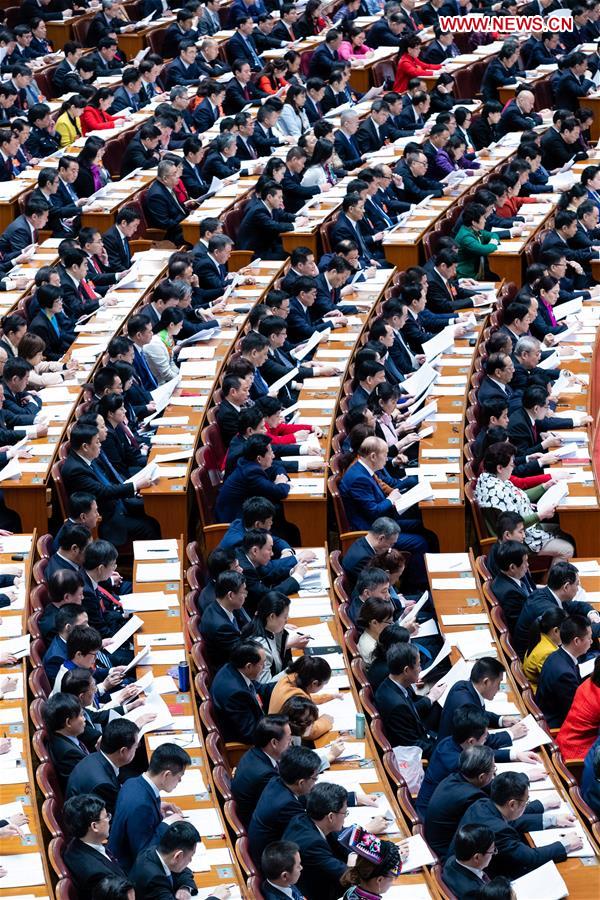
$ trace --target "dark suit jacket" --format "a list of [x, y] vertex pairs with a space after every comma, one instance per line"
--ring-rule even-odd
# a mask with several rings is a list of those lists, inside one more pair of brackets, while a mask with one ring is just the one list
[[33, 242], [31, 230], [24, 215], [20, 215], [9, 224], [4, 230], [0, 236], [0, 252], [2, 255], [3, 262], [7, 262], [20, 254], [22, 250]]
[[487, 375], [483, 378], [478, 390], [478, 399], [480, 404], [489, 401], [494, 401], [501, 400], [506, 401], [506, 405], [511, 409], [511, 400], [513, 400], [512, 407], [517, 410], [520, 406], [519, 396], [515, 396], [511, 386], [506, 386], [505, 392], [500, 385]]
[[210, 663], [217, 669], [228, 661], [231, 651], [241, 638], [241, 629], [250, 623], [251, 619], [243, 609], [234, 611], [234, 618], [238, 624], [236, 628], [218, 602], [213, 602], [205, 611], [202, 616], [200, 626], [200, 632], [206, 643], [206, 647]]
[[[451, 688], [446, 698], [438, 730], [438, 741], [452, 733], [452, 724], [454, 713], [458, 708], [469, 706], [487, 713], [488, 718], [488, 724], [490, 728], [498, 728], [500, 720], [498, 715], [486, 711], [471, 681], [460, 681], [455, 683]], [[493, 748], [510, 746], [512, 741], [507, 731], [489, 736], [487, 743]]]
[[[263, 715], [263, 709], [256, 696], [250, 690], [241, 674], [231, 664], [227, 663], [217, 673], [211, 685], [211, 695], [216, 717], [220, 725], [221, 735], [225, 741], [239, 741], [243, 743], [251, 743], [256, 725]], [[256, 686], [257, 695], [260, 696], [261, 686]]]
[[78, 763], [69, 776], [65, 800], [78, 795], [92, 793], [104, 800], [108, 811], [111, 815], [114, 811], [120, 787], [119, 781], [109, 760], [100, 752], [93, 752]]
[[125, 872], [116, 860], [104, 855], [82, 841], [74, 838], [66, 847], [64, 853], [64, 860], [83, 896], [90, 896], [93, 889], [100, 880], [107, 876], [115, 876], [126, 878]]
[[310, 198], [320, 193], [320, 188], [317, 186], [305, 186], [301, 184], [302, 176], [291, 172], [286, 168], [282, 184], [285, 211], [296, 214]]
[[517, 105], [516, 100], [511, 100], [504, 109], [499, 123], [501, 135], [517, 131], [529, 130], [541, 124], [542, 120], [540, 115], [532, 111], [532, 113], [527, 115], [522, 112]]
[[160, 181], [154, 181], [143, 198], [143, 206], [147, 221], [153, 227], [166, 229], [166, 237], [178, 246], [184, 242], [180, 224], [183, 219], [187, 217], [187, 211], [180, 205], [176, 199]]
[[192, 894], [197, 892], [192, 871], [187, 867], [181, 872], [173, 872], [170, 878], [166, 875], [161, 861], [158, 856], [155, 848], [147, 848], [139, 854], [129, 874], [129, 878], [132, 882], [136, 890], [136, 896], [142, 897], [146, 900], [170, 900], [180, 888], [184, 887], [189, 889]]
[[249, 847], [252, 858], [256, 861], [261, 859], [263, 851], [268, 844], [274, 841], [280, 840], [287, 825], [294, 817], [304, 812], [306, 805], [305, 797], [299, 797], [289, 789], [278, 774], [276, 777], [269, 779], [265, 786], [252, 815], [248, 831]]
[[347, 867], [348, 853], [339, 842], [335, 833], [331, 833], [325, 838], [305, 812], [291, 819], [284, 832], [281, 839], [297, 843], [302, 849], [302, 861], [303, 869], [297, 886], [308, 900], [334, 900], [342, 895], [340, 880]]
[[370, 116], [359, 126], [355, 136], [356, 143], [361, 154], [365, 154], [377, 152], [383, 146], [385, 134], [384, 125], [380, 126], [378, 134], [374, 124]]
[[188, 160], [184, 158], [183, 163], [182, 181], [190, 198], [196, 199], [207, 192], [208, 187], [203, 180], [199, 166], [191, 164]]
[[284, 570], [278, 569], [270, 570], [264, 567], [254, 567], [243, 552], [238, 552], [239, 562], [246, 580], [246, 584], [248, 591], [248, 596], [245, 604], [249, 613], [254, 614], [261, 598], [270, 590], [276, 590], [289, 596], [297, 591], [299, 586], [297, 581]]
[[103, 13], [98, 13], [92, 20], [88, 29], [85, 44], [89, 47], [94, 47], [98, 45], [98, 41], [102, 38], [113, 32], [119, 33], [121, 29], [128, 24], [126, 21], [113, 17], [109, 23]]
[[456, 856], [450, 856], [444, 866], [442, 876], [444, 882], [454, 895], [462, 900], [478, 900], [483, 883], [482, 880], [471, 871], [457, 863]]
[[163, 824], [160, 806], [160, 798], [155, 796], [151, 786], [145, 778], [139, 776], [126, 780], [118, 795], [115, 813], [112, 819], [109, 842], [109, 848], [126, 871], [130, 870], [140, 852], [157, 844], [162, 834], [168, 826]]
[[402, 690], [387, 677], [378, 688], [375, 695], [375, 701], [383, 722], [386, 735], [392, 746], [416, 746], [422, 748], [424, 758], [429, 758], [434, 748], [435, 742], [424, 723], [431, 718], [432, 703], [425, 697], [418, 697], [411, 688], [409, 690], [414, 702], [409, 702]]
[[[528, 845], [512, 822], [507, 822], [492, 801], [488, 797], [475, 801], [465, 812], [459, 826], [484, 823], [493, 830], [497, 854], [492, 858], [487, 873], [492, 878], [498, 875], [503, 875], [513, 879], [519, 877], [551, 860], [558, 862], [564, 861], [566, 854], [563, 844], [557, 841], [543, 848], [533, 848]], [[537, 816], [539, 822], [536, 828], [541, 828], [541, 816]]]
[[322, 331], [330, 327], [329, 323], [321, 321], [313, 322], [308, 311], [305, 311], [301, 303], [296, 297], [292, 297], [290, 304], [290, 310], [286, 320], [289, 340], [292, 344], [296, 345], [310, 338], [314, 331]]
[[205, 181], [210, 184], [212, 177], [216, 177], [222, 180], [238, 172], [240, 168], [240, 161], [235, 157], [224, 158], [220, 153], [211, 151], [207, 154], [202, 167], [202, 174]]
[[360, 149], [356, 140], [356, 136], [352, 136], [352, 141], [340, 130], [336, 130], [334, 137], [334, 148], [345, 169], [349, 170], [360, 166], [362, 162]]
[[368, 561], [376, 554], [364, 535], [354, 541], [342, 558], [341, 563], [345, 573], [352, 583], [355, 583]]
[[69, 348], [72, 342], [69, 338], [57, 333], [47, 316], [43, 312], [39, 312], [34, 318], [28, 327], [28, 331], [36, 334], [43, 339], [46, 345], [44, 353], [45, 358], [49, 360], [60, 360], [65, 351]]
[[516, 83], [516, 79], [515, 75], [511, 74], [498, 58], [494, 58], [488, 65], [484, 73], [481, 85], [481, 90], [485, 100], [499, 100], [498, 88]]
[[572, 159], [580, 151], [580, 146], [576, 143], [572, 144], [568, 144], [559, 133], [552, 131], [547, 133], [545, 141], [541, 142], [542, 154], [542, 165], [547, 168], [560, 168]]
[[258, 105], [263, 97], [269, 96], [255, 86], [250, 82], [245, 86], [250, 97], [246, 97], [245, 89], [235, 77], [227, 84], [227, 86], [223, 108], [225, 115], [234, 115], [239, 112], [250, 102], [254, 105]]
[[246, 827], [248, 826], [266, 785], [278, 775], [278, 769], [264, 751], [257, 747], [252, 747], [241, 758], [236, 768], [231, 784], [231, 791], [236, 804], [236, 812]]
[[216, 418], [221, 434], [222, 439], [225, 445], [228, 447], [232, 439], [238, 432], [239, 414], [237, 410], [227, 399], [223, 399], [217, 409]]
[[322, 42], [314, 52], [311, 59], [309, 69], [309, 78], [318, 77], [328, 82], [333, 67], [339, 60], [339, 55], [337, 51], [330, 51], [326, 44]]
[[577, 665], [563, 648], [559, 648], [548, 656], [541, 669], [536, 696], [536, 701], [543, 713], [550, 728], [560, 728], [570, 709], [577, 689], [581, 683], [581, 676]]
[[502, 609], [507, 622], [508, 627], [510, 634], [514, 633], [518, 619], [524, 603], [531, 592], [527, 586], [517, 582], [509, 576], [499, 573], [493, 580], [491, 587]]
[[[520, 614], [513, 639], [513, 646], [522, 659], [527, 649], [531, 625], [548, 609], [559, 604], [549, 588], [545, 587], [534, 591], [527, 599]], [[569, 616], [574, 615], [586, 616], [593, 608], [589, 603], [582, 601], [563, 601], [562, 606]]]
[[119, 510], [118, 501], [128, 497], [134, 497], [135, 489], [133, 483], [123, 484], [113, 484], [105, 485], [97, 476], [93, 469], [84, 462], [74, 451], [70, 451], [64, 463], [61, 474], [66, 490], [70, 493], [77, 491], [84, 491], [92, 494], [97, 500], [99, 509], [104, 520], [109, 522]]
[[219, 117], [218, 110], [214, 110], [209, 100], [205, 97], [195, 108], [193, 114], [193, 122], [199, 132], [207, 131], [212, 127]]
[[54, 765], [58, 777], [64, 789], [71, 773], [77, 764], [87, 756], [86, 752], [78, 745], [74, 743], [71, 739], [60, 734], [48, 735], [48, 746], [50, 757]]
[[284, 253], [280, 235], [289, 231], [294, 218], [293, 214], [277, 211], [270, 215], [264, 202], [260, 201], [254, 204], [250, 203], [247, 207], [237, 233], [236, 246], [243, 250], [253, 250], [256, 255], [261, 258], [284, 258]]
[[158, 165], [159, 159], [157, 155], [152, 151], [145, 148], [142, 144], [140, 139], [136, 136], [128, 144], [122, 157], [121, 172], [121, 178], [137, 168], [151, 168]]
[[228, 41], [226, 45], [226, 51], [228, 62], [232, 65], [238, 59], [248, 62], [253, 70], [258, 71], [258, 68], [248, 47], [248, 43], [252, 45], [258, 57], [259, 55], [253, 37], [249, 36], [245, 42], [240, 34], [236, 31]]
[[450, 774], [439, 783], [426, 805], [424, 814], [425, 828], [425, 837], [431, 848], [441, 859], [445, 858], [461, 818], [472, 803], [479, 799], [486, 797], [486, 793], [479, 788], [473, 785], [457, 771]]
[[[103, 234], [103, 243], [108, 255], [108, 262], [109, 268], [113, 271], [122, 271], [128, 268], [131, 264], [131, 251], [127, 252], [124, 246], [120, 233], [114, 224]], [[129, 249], [129, 242], [126, 237], [127, 248]]]
[[178, 55], [166, 68], [165, 75], [165, 85], [167, 89], [179, 84], [186, 85], [196, 85], [205, 77], [194, 62], [186, 68], [186, 66]]
[[589, 92], [593, 84], [590, 80], [583, 77], [579, 80], [574, 74], [571, 69], [567, 69], [564, 73], [557, 78], [554, 89], [554, 100], [556, 108], [567, 109], [573, 112], [580, 107], [580, 98], [585, 97]]

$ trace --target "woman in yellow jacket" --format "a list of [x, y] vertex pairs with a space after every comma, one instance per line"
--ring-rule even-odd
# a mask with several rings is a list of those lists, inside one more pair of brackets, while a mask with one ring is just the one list
[[80, 116], [86, 105], [86, 101], [81, 95], [74, 95], [63, 103], [56, 124], [56, 132], [60, 138], [60, 145], [61, 149], [72, 145], [82, 134]]
[[[331, 668], [327, 661], [319, 657], [307, 656], [299, 656], [287, 669], [286, 673], [275, 685], [269, 703], [269, 714], [275, 714], [279, 712], [287, 700], [293, 696], [303, 696], [308, 698], [316, 704], [321, 704], [340, 696], [339, 694], [328, 694], [318, 693], [328, 682], [331, 676]], [[333, 718], [327, 714], [319, 716], [304, 737], [314, 741], [330, 731], [333, 725]]]
[[567, 618], [566, 612], [558, 606], [546, 610], [537, 622], [533, 624], [528, 650], [524, 657], [523, 668], [524, 673], [533, 688], [537, 687], [542, 667], [547, 657], [560, 646], [560, 636], [559, 631], [561, 623]]

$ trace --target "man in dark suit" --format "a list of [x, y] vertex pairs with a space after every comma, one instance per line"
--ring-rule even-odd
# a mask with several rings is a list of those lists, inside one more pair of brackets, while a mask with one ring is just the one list
[[[460, 829], [456, 835], [454, 854], [448, 858], [444, 866], [442, 875], [444, 883], [453, 894], [463, 900], [479, 900], [483, 886], [491, 881], [485, 870], [493, 857], [494, 849], [494, 832], [487, 825], [479, 824], [474, 824]], [[485, 795], [481, 795], [485, 800]]]
[[357, 244], [360, 252], [360, 258], [361, 264], [367, 267], [374, 264], [380, 265], [382, 253], [379, 241], [374, 239], [379, 236], [371, 234], [365, 219], [365, 202], [358, 193], [348, 193], [343, 199], [341, 211], [331, 231], [331, 237], [333, 248], [337, 247], [341, 241], [351, 240]]
[[236, 246], [242, 250], [252, 250], [256, 256], [265, 259], [283, 259], [285, 255], [280, 235], [293, 229], [295, 214], [285, 212], [283, 206], [283, 195], [281, 187], [276, 182], [267, 185], [261, 190], [260, 201], [248, 204], [238, 230], [236, 242]]
[[[176, 246], [181, 246], [184, 242], [181, 223], [188, 215], [188, 209], [180, 203], [175, 194], [174, 189], [180, 178], [180, 170], [177, 164], [170, 160], [166, 159], [159, 163], [157, 171], [157, 177], [143, 197], [142, 203], [148, 224], [153, 227], [165, 230], [167, 240], [171, 240]], [[187, 204], [195, 201], [186, 201]]]
[[131, 869], [138, 855], [148, 847], [155, 847], [170, 824], [181, 820], [181, 813], [175, 805], [161, 800], [161, 791], [169, 793], [178, 785], [191, 761], [187, 752], [174, 743], [164, 743], [153, 751], [146, 774], [126, 780], [119, 792], [109, 840], [109, 849], [127, 872]]
[[196, 59], [196, 64], [201, 73], [205, 76], [212, 79], [231, 72], [231, 67], [219, 57], [219, 43], [211, 38], [206, 38], [200, 46], [199, 52]]
[[253, 860], [260, 860], [265, 847], [272, 842], [280, 839], [288, 823], [297, 815], [301, 814], [306, 809], [306, 796], [313, 788], [321, 766], [321, 759], [315, 751], [299, 746], [291, 746], [282, 756], [279, 762], [279, 774], [268, 780], [253, 812], [248, 830], [249, 849]]
[[541, 142], [542, 158], [542, 165], [550, 171], [560, 168], [572, 160], [579, 161], [587, 159], [587, 152], [582, 149], [580, 141], [581, 130], [579, 121], [574, 115], [562, 120], [558, 133], [551, 129], [545, 136], [545, 140]]
[[254, 614], [259, 602], [271, 589], [289, 596], [297, 592], [306, 569], [302, 563], [298, 563], [290, 568], [267, 568], [273, 557], [273, 537], [269, 532], [253, 529], [249, 529], [245, 534], [241, 546], [238, 550], [238, 561], [244, 575], [248, 591], [247, 611]]
[[210, 692], [221, 734], [224, 741], [239, 741], [243, 743], [251, 743], [255, 729], [262, 716], [261, 698], [266, 688], [257, 681], [264, 667], [266, 656], [264, 649], [252, 641], [242, 641], [233, 648], [229, 662], [218, 671], [212, 683]]
[[457, 254], [449, 250], [441, 250], [423, 266], [428, 274], [427, 303], [427, 309], [434, 313], [453, 314], [458, 310], [472, 307], [474, 292], [460, 286], [456, 278], [456, 267], [458, 260]]
[[284, 208], [288, 213], [295, 214], [313, 197], [324, 191], [330, 190], [330, 184], [308, 186], [302, 185], [302, 174], [306, 164], [307, 154], [305, 150], [299, 147], [291, 147], [286, 156], [286, 169], [281, 185], [283, 192]]
[[360, 120], [357, 114], [354, 110], [344, 110], [340, 116], [340, 128], [335, 132], [334, 139], [334, 148], [346, 170], [351, 170], [360, 166], [362, 162], [362, 155], [357, 140], [356, 135], [360, 125]]
[[417, 91], [413, 93], [411, 100], [407, 103], [399, 114], [394, 117], [394, 125], [401, 135], [414, 134], [415, 131], [424, 127], [425, 123], [425, 118], [429, 110], [430, 101], [427, 93], [423, 91]]
[[600, 616], [590, 603], [574, 599], [580, 588], [579, 574], [576, 567], [570, 563], [562, 560], [555, 563], [548, 572], [546, 586], [535, 591], [527, 598], [518, 620], [513, 640], [513, 644], [519, 656], [523, 657], [527, 649], [531, 625], [549, 608], [560, 607], [570, 616], [586, 617], [591, 624], [594, 636], [600, 631]]
[[135, 888], [137, 896], [150, 900], [164, 900], [171, 897], [189, 896], [197, 891], [193, 873], [188, 866], [201, 839], [197, 829], [189, 822], [179, 821], [172, 824], [162, 833], [157, 847], [151, 847], [141, 851], [129, 873], [129, 877]]
[[226, 45], [227, 58], [235, 73], [235, 63], [242, 61], [247, 63], [253, 71], [259, 71], [264, 67], [264, 63], [257, 50], [252, 34], [254, 26], [254, 21], [251, 15], [240, 17], [237, 22], [236, 30]]
[[194, 22], [194, 14], [189, 8], [184, 6], [183, 8], [179, 9], [176, 15], [176, 21], [172, 23], [164, 33], [163, 41], [161, 52], [163, 59], [175, 59], [178, 55], [178, 49], [180, 44], [183, 40], [196, 42], [198, 35], [193, 26]]
[[[348, 851], [338, 842], [338, 834], [343, 829], [348, 803], [348, 792], [341, 786], [328, 783], [321, 783], [316, 785], [308, 796], [306, 812], [295, 816], [286, 827], [282, 839], [294, 843], [301, 848], [302, 860], [302, 870], [298, 884], [300, 891], [311, 900], [332, 900], [339, 897], [343, 890], [340, 881], [347, 869]], [[374, 827], [369, 822], [369, 831]]]
[[542, 123], [542, 117], [534, 111], [535, 98], [533, 92], [526, 87], [522, 87], [516, 94], [515, 98], [508, 103], [504, 109], [499, 123], [501, 136], [511, 132], [519, 132], [527, 130], [531, 130]]
[[150, 485], [151, 481], [144, 477], [136, 482], [125, 482], [98, 461], [102, 449], [97, 426], [76, 423], [71, 433], [69, 454], [62, 467], [61, 476], [68, 492], [85, 491], [96, 497], [103, 522], [101, 534], [110, 534], [113, 540], [119, 545], [132, 538], [144, 540], [160, 536], [157, 524], [143, 513], [143, 503], [126, 504], [127, 499], [133, 499], [138, 491]]
[[113, 7], [116, 13], [118, 6], [116, 0], [103, 0], [102, 7], [102, 11], [93, 18], [88, 29], [86, 37], [86, 45], [89, 47], [97, 46], [99, 40], [106, 36], [129, 32], [134, 30], [135, 26], [122, 19], [112, 14]]
[[291, 730], [286, 717], [281, 715], [269, 715], [258, 721], [253, 738], [253, 747], [244, 753], [237, 766], [231, 784], [231, 791], [236, 804], [236, 813], [247, 828], [265, 786], [279, 774], [279, 760], [291, 744]]
[[42, 401], [37, 395], [27, 391], [27, 382], [32, 366], [20, 357], [11, 358], [5, 363], [3, 375], [4, 397], [3, 407], [6, 424], [11, 427], [33, 424], [42, 407]]
[[377, 100], [372, 104], [370, 115], [360, 125], [356, 133], [356, 142], [360, 154], [365, 155], [379, 151], [383, 145], [385, 138], [385, 124], [389, 116], [389, 106], [382, 100]]
[[33, 18], [42, 18], [45, 22], [52, 21], [61, 21], [69, 16], [64, 16], [63, 12], [48, 9], [49, 0], [23, 0], [20, 6], [20, 16], [23, 21], [31, 25]]
[[444, 188], [436, 181], [425, 176], [428, 166], [428, 161], [424, 153], [416, 151], [409, 152], [403, 160], [396, 166], [395, 173], [401, 177], [403, 182], [403, 187], [400, 191], [401, 198], [410, 203], [418, 203], [430, 196], [439, 197], [449, 192], [449, 188]]
[[217, 670], [228, 661], [232, 647], [240, 641], [242, 629], [252, 621], [243, 607], [248, 593], [244, 576], [235, 570], [219, 574], [216, 585], [216, 598], [203, 613], [200, 625], [200, 632], [204, 640], [210, 664]]
[[484, 361], [484, 369], [485, 375], [478, 389], [478, 399], [480, 403], [499, 400], [505, 402], [510, 410], [519, 409], [521, 401], [519, 396], [515, 394], [510, 386], [510, 382], [514, 375], [514, 365], [511, 357], [504, 353], [493, 353]]
[[89, 896], [97, 883], [107, 876], [125, 878], [125, 872], [117, 860], [105, 847], [109, 837], [110, 817], [103, 800], [93, 794], [84, 794], [70, 798], [65, 804], [63, 812], [71, 838], [64, 851], [64, 860], [78, 888], [84, 896]]
[[338, 51], [343, 39], [342, 32], [332, 28], [325, 33], [325, 41], [319, 45], [312, 55], [309, 67], [309, 77], [318, 77], [327, 82], [334, 66], [340, 60]]
[[228, 82], [222, 109], [226, 115], [235, 115], [240, 112], [248, 105], [259, 106], [268, 95], [254, 85], [251, 80], [253, 70], [247, 60], [237, 59], [232, 63], [233, 78]]
[[230, 133], [225, 133], [220, 135], [211, 142], [210, 149], [204, 160], [202, 168], [202, 176], [205, 182], [210, 185], [213, 176], [222, 181], [239, 172], [241, 163], [236, 156], [237, 146], [236, 136]]
[[544, 714], [547, 723], [550, 728], [560, 728], [569, 712], [577, 689], [582, 682], [577, 660], [585, 658], [592, 644], [592, 632], [589, 618], [576, 615], [568, 618], [560, 625], [561, 646], [547, 657], [541, 669], [536, 695], [536, 702]]
[[252, 135], [253, 145], [259, 157], [267, 157], [272, 154], [274, 149], [283, 145], [283, 142], [277, 137], [273, 131], [273, 126], [276, 120], [276, 114], [274, 110], [268, 106], [263, 106], [258, 109], [255, 123]]
[[[487, 864], [489, 876], [503, 875], [514, 879], [523, 875], [551, 860], [558, 862], [564, 861], [568, 851], [582, 845], [579, 836], [568, 837], [539, 848], [531, 847], [524, 838], [525, 832], [543, 829], [542, 804], [536, 801], [534, 809], [528, 810], [529, 788], [529, 777], [522, 772], [502, 772], [491, 783], [490, 796], [475, 801], [464, 813], [457, 834], [466, 826], [479, 825], [483, 822], [492, 830], [496, 852]], [[570, 816], [550, 814], [553, 824], [562, 827], [570, 823]], [[454, 845], [449, 850], [454, 855]]]
[[68, 694], [56, 693], [49, 698], [44, 707], [43, 717], [48, 736], [47, 740], [50, 757], [53, 763], [59, 780], [64, 789], [71, 773], [80, 760], [88, 755], [88, 750], [80, 739], [85, 727], [85, 720], [79, 700], [75, 696]]
[[217, 409], [216, 418], [224, 445], [228, 447], [233, 437], [239, 433], [239, 414], [242, 407], [248, 404], [250, 388], [246, 380], [234, 375], [226, 375], [223, 380], [222, 389], [222, 399]]
[[7, 263], [19, 256], [24, 248], [39, 240], [39, 230], [46, 228], [51, 203], [42, 199], [30, 197], [26, 200], [24, 213], [12, 221], [4, 230], [0, 236], [0, 249], [2, 264]]
[[556, 446], [556, 439], [551, 436], [542, 439], [542, 434], [547, 433], [551, 434], [556, 429], [574, 428], [574, 423], [572, 419], [553, 417], [549, 414], [548, 391], [546, 387], [532, 382], [524, 391], [522, 397], [522, 406], [510, 412], [509, 425], [508, 429], [509, 439], [521, 454], [543, 452]]
[[300, 854], [300, 849], [297, 844], [289, 841], [276, 841], [266, 848], [262, 855], [260, 866], [265, 879], [261, 885], [261, 893], [265, 900], [304, 900], [303, 895], [295, 886], [300, 876], [302, 868]]
[[577, 51], [569, 55], [569, 65], [558, 77], [554, 92], [554, 101], [556, 109], [565, 109], [575, 112], [580, 106], [580, 100], [594, 90], [594, 83], [585, 77], [587, 66], [587, 57], [583, 52]]
[[104, 802], [106, 810], [113, 815], [120, 787], [119, 776], [119, 769], [131, 763], [136, 753], [139, 741], [139, 730], [137, 724], [121, 717], [109, 721], [103, 729], [99, 751], [90, 754], [80, 761], [70, 774], [67, 785], [66, 799], [73, 797], [92, 793]]
[[434, 707], [434, 702], [443, 692], [444, 688], [434, 687], [428, 697], [417, 697], [412, 686], [419, 680], [420, 666], [419, 650], [411, 644], [397, 644], [390, 648], [387, 658], [389, 674], [376, 691], [375, 702], [384, 724], [385, 733], [392, 746], [416, 746], [422, 748], [424, 758], [429, 758], [434, 748], [435, 740], [429, 728], [434, 728], [439, 714], [439, 707]]
[[365, 535], [355, 540], [344, 555], [341, 562], [345, 574], [353, 585], [370, 559], [381, 553], [385, 553], [395, 545], [400, 533], [400, 527], [399, 523], [390, 518], [382, 516], [374, 521]]
[[199, 164], [203, 154], [201, 141], [196, 136], [191, 136], [185, 139], [183, 146], [183, 159], [182, 180], [185, 187], [190, 198], [198, 199], [208, 192], [208, 186], [203, 179], [200, 166]]
[[176, 85], [193, 86], [199, 84], [200, 80], [204, 77], [196, 63], [197, 49], [193, 41], [183, 40], [179, 43], [178, 52], [178, 56], [166, 67], [165, 74], [165, 86], [169, 89]]
[[516, 70], [519, 54], [517, 48], [511, 44], [505, 44], [501, 49], [497, 57], [493, 58], [486, 67], [481, 84], [481, 89], [485, 101], [499, 100], [498, 88], [516, 84], [517, 76], [524, 74]]
[[160, 141], [161, 133], [156, 125], [146, 122], [140, 128], [138, 132], [129, 142], [125, 150], [122, 160], [120, 173], [122, 178], [130, 172], [137, 168], [147, 169], [157, 166], [160, 160], [160, 154], [158, 148]]
[[102, 241], [108, 257], [108, 266], [113, 271], [123, 271], [130, 268], [132, 260], [132, 254], [129, 242], [138, 230], [140, 223], [140, 219], [138, 211], [132, 207], [124, 206], [115, 213], [115, 225], [111, 226], [103, 235]]
[[527, 731], [518, 721], [518, 717], [510, 716], [499, 716], [488, 711], [485, 706], [485, 700], [491, 701], [497, 695], [504, 672], [504, 666], [497, 660], [492, 657], [484, 657], [476, 661], [468, 681], [458, 681], [451, 688], [446, 697], [442, 714], [438, 729], [438, 741], [452, 733], [452, 724], [455, 711], [460, 708], [471, 707], [487, 712], [489, 728], [507, 728], [507, 730], [488, 737], [488, 745], [496, 749], [510, 746], [513, 740], [523, 736]]
[[208, 80], [205, 84], [204, 89], [204, 97], [194, 110], [192, 120], [194, 125], [200, 133], [209, 130], [220, 117], [220, 109], [225, 97], [225, 89], [223, 85], [217, 82]]
[[451, 59], [460, 52], [454, 42], [454, 37], [452, 32], [443, 32], [437, 24], [434, 28], [435, 40], [426, 47], [420, 57], [425, 63], [439, 64], [443, 64], [447, 59]]
[[447, 775], [434, 790], [421, 814], [424, 818], [426, 839], [431, 848], [441, 859], [445, 858], [462, 816], [472, 803], [487, 796], [486, 789], [493, 779], [495, 770], [494, 753], [491, 748], [474, 744], [461, 752], [457, 770]]
[[531, 585], [531, 580], [528, 576], [529, 572], [529, 558], [528, 549], [526, 545], [517, 541], [505, 541], [499, 546], [495, 559], [500, 573], [492, 580], [491, 588], [501, 607], [510, 633], [515, 632], [518, 619], [526, 599], [532, 593], [535, 587]]

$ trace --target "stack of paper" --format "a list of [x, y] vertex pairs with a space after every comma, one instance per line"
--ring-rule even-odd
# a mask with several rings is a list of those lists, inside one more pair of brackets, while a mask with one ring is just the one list
[[569, 896], [569, 891], [554, 862], [550, 861], [512, 882], [512, 887], [516, 895], [516, 900], [560, 900]]

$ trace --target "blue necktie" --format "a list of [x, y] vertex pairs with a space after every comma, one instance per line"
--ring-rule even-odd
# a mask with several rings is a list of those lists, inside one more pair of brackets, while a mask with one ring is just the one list
[[98, 478], [102, 483], [106, 485], [112, 484], [98, 463], [97, 460], [93, 460], [91, 466], [92, 469]]
[[145, 358], [144, 354], [136, 348], [135, 350], [135, 354], [146, 377], [146, 381], [150, 386], [151, 390], [157, 387], [157, 382], [150, 369]]
[[113, 477], [113, 478], [116, 483], [123, 483], [123, 479], [114, 467], [102, 449], [99, 456], [99, 461], [104, 467]]
[[263, 377], [258, 369], [256, 369], [254, 375], [254, 383], [256, 387], [260, 390], [261, 394], [267, 394], [269, 389], [267, 384]]
[[48, 318], [50, 322], [58, 337], [59, 336], [60, 338], [60, 333], [57, 321], [56, 320], [55, 316], [52, 316]]

